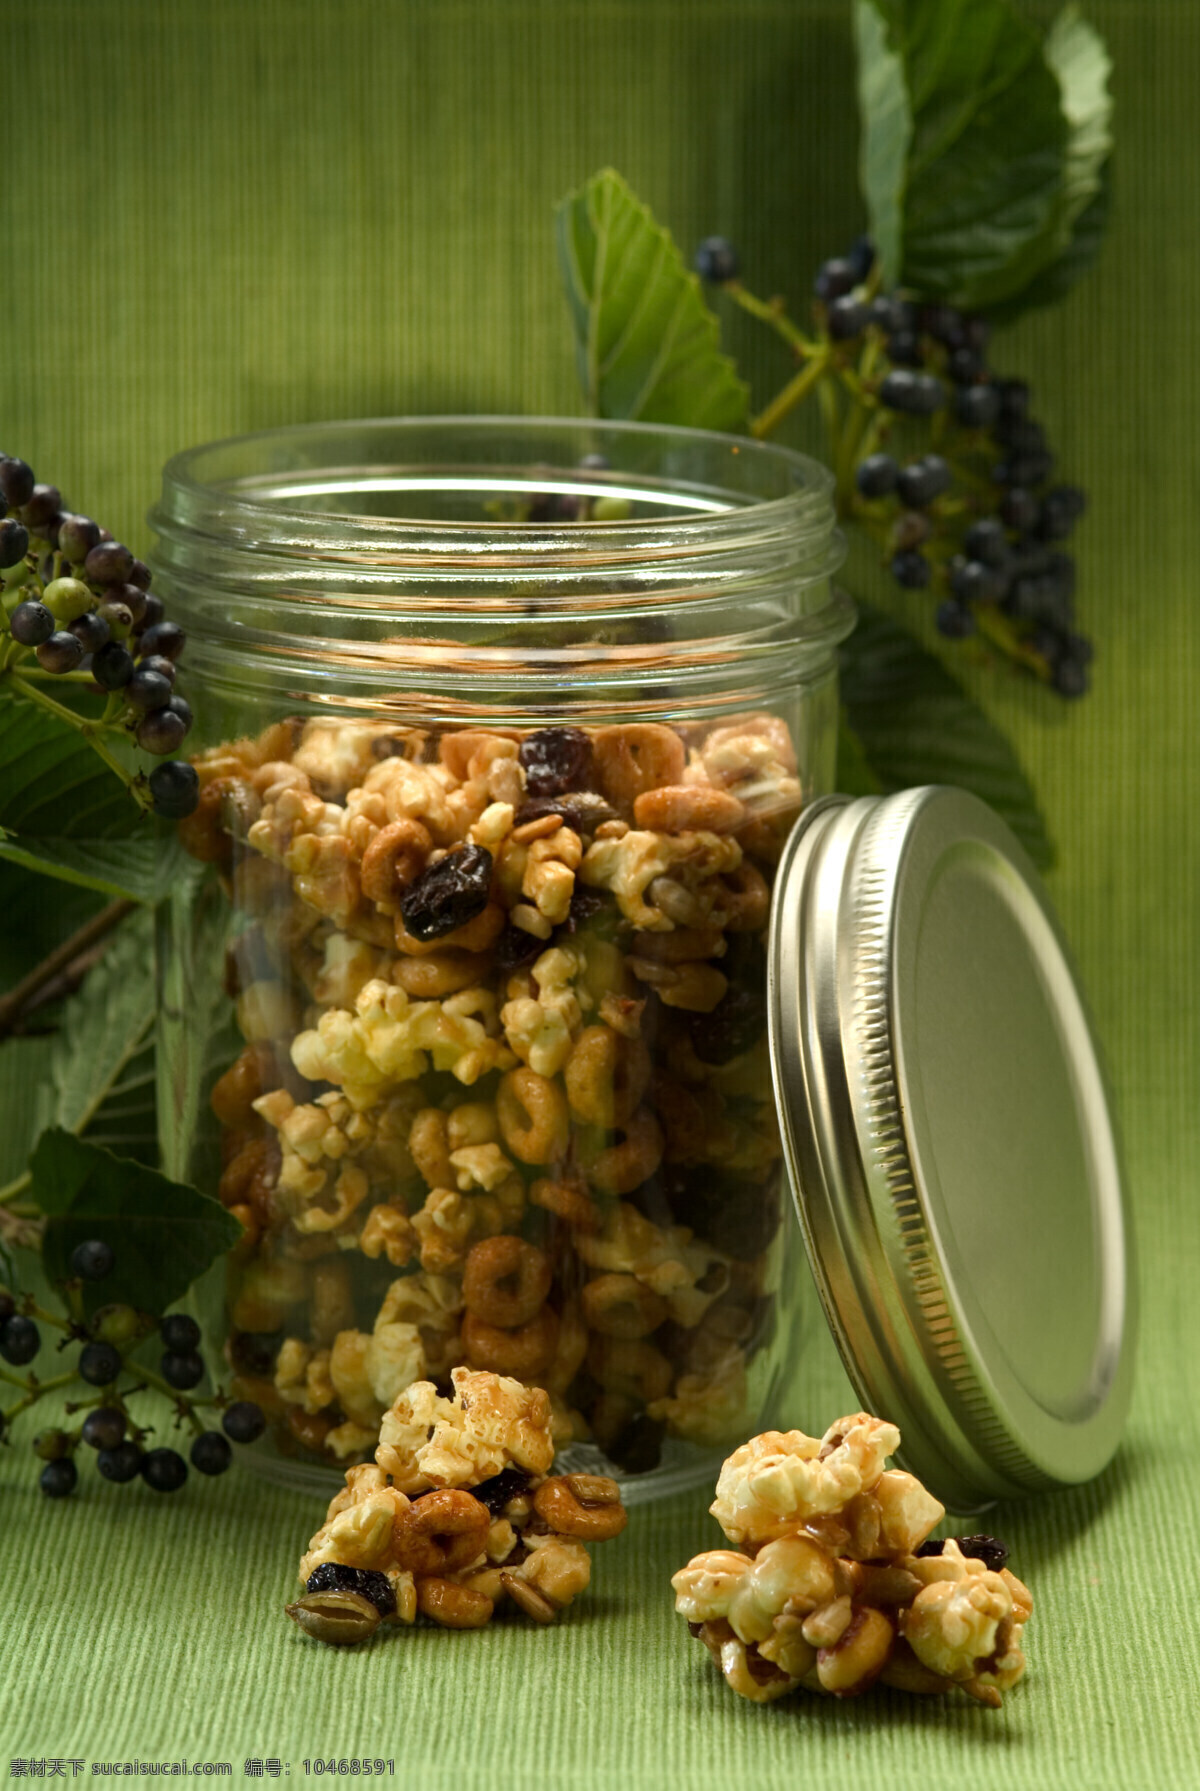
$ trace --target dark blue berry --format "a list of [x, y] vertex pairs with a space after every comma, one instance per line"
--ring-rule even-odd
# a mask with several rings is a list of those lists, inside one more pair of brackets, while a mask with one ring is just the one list
[[201, 1342], [201, 1329], [195, 1319], [186, 1313], [174, 1313], [163, 1318], [160, 1328], [161, 1341], [168, 1351], [179, 1353], [195, 1351]]
[[191, 1463], [200, 1472], [206, 1475], [214, 1476], [224, 1473], [232, 1463], [232, 1451], [226, 1438], [216, 1431], [207, 1431], [196, 1438], [190, 1452]]
[[222, 1425], [227, 1436], [233, 1441], [240, 1444], [250, 1444], [262, 1435], [266, 1425], [265, 1417], [261, 1408], [254, 1402], [242, 1400], [233, 1403], [223, 1412]]
[[122, 584], [128, 581], [133, 567], [133, 557], [129, 549], [119, 542], [102, 540], [88, 552], [84, 564], [85, 575], [90, 583], [103, 587]]
[[[160, 619], [145, 627], [140, 639], [140, 651], [143, 656], [162, 656], [177, 662], [186, 645], [186, 633], [178, 624]], [[150, 612], [150, 602], [148, 598], [146, 614]]]
[[172, 683], [160, 674], [139, 665], [131, 674], [125, 684], [126, 700], [134, 707], [145, 712], [150, 712], [165, 707], [172, 695]]
[[996, 518], [984, 517], [973, 523], [966, 532], [963, 542], [963, 550], [967, 558], [997, 569], [1005, 568], [1011, 562], [1012, 552], [1006, 531]]
[[974, 631], [975, 621], [970, 609], [964, 604], [952, 599], [946, 599], [938, 605], [935, 620], [938, 631], [948, 638], [965, 638]]
[[149, 786], [155, 813], [167, 819], [176, 820], [182, 819], [193, 813], [198, 803], [199, 789], [198, 775], [192, 766], [183, 761], [171, 760], [157, 766], [149, 776]]
[[199, 1384], [204, 1374], [204, 1363], [199, 1353], [191, 1352], [168, 1352], [163, 1354], [160, 1365], [162, 1376], [172, 1387], [182, 1391], [189, 1390]]
[[0, 456], [0, 493], [12, 509], [20, 508], [30, 501], [35, 488], [35, 477], [31, 467], [21, 459], [11, 456]]
[[721, 284], [736, 278], [741, 270], [738, 252], [729, 240], [720, 236], [711, 236], [704, 239], [696, 249], [693, 264], [696, 272], [703, 281], [713, 284]]
[[173, 687], [177, 674], [177, 667], [173, 661], [160, 654], [158, 655], [143, 655], [138, 661], [138, 671], [151, 671], [165, 677]]
[[110, 631], [106, 622], [95, 611], [89, 611], [67, 623], [67, 628], [81, 643], [86, 654], [96, 654], [110, 642]]
[[868, 278], [875, 260], [875, 246], [868, 235], [860, 235], [847, 251], [846, 260], [853, 272], [857, 283], [861, 283]]
[[425, 942], [441, 937], [465, 925], [483, 911], [489, 901], [493, 865], [492, 854], [485, 848], [470, 842], [419, 874], [402, 897], [400, 905], [405, 928], [418, 940]]
[[1010, 451], [1010, 457], [1026, 454], [1035, 454], [1045, 450], [1047, 446], [1047, 438], [1045, 428], [1033, 419], [1023, 416], [1007, 417], [1001, 414], [993, 431], [994, 439]]
[[1022, 419], [1027, 416], [1030, 398], [1030, 389], [1026, 381], [1009, 377], [997, 382], [1001, 403], [1001, 414], [1006, 419]]
[[868, 304], [868, 322], [888, 335], [900, 330], [904, 327], [902, 308], [899, 302], [892, 295], [878, 294]]
[[128, 1439], [112, 1448], [101, 1450], [97, 1457], [97, 1467], [101, 1476], [113, 1483], [122, 1484], [127, 1483], [137, 1477], [141, 1469], [142, 1454], [137, 1445]]
[[941, 456], [930, 454], [901, 468], [897, 480], [897, 495], [902, 503], [911, 508], [924, 508], [949, 489], [952, 479], [950, 467]]
[[15, 517], [8, 516], [0, 524], [0, 569], [6, 569], [19, 563], [27, 554], [29, 547], [29, 532]]
[[1053, 471], [1054, 457], [1048, 450], [1036, 450], [1029, 453], [1016, 455], [996, 465], [991, 476], [997, 485], [1011, 487], [1031, 487], [1043, 483]]
[[165, 1493], [173, 1492], [182, 1487], [187, 1477], [187, 1464], [177, 1452], [168, 1448], [158, 1448], [148, 1452], [141, 1458], [140, 1469], [143, 1480], [155, 1491]]
[[947, 370], [952, 380], [957, 384], [966, 386], [977, 382], [986, 370], [981, 356], [968, 347], [961, 347], [953, 350], [947, 358]]
[[1072, 486], [1060, 486], [1049, 491], [1042, 500], [1040, 512], [1033, 531], [1041, 541], [1056, 541], [1066, 539], [1072, 532], [1075, 524], [1085, 508], [1086, 500], [1082, 491]]
[[868, 323], [868, 310], [865, 304], [847, 293], [831, 301], [827, 311], [827, 326], [831, 337], [835, 340], [852, 340], [860, 335]]
[[993, 598], [997, 593], [997, 579], [993, 569], [979, 561], [965, 559], [952, 567], [949, 580], [951, 591], [960, 602], [967, 603]]
[[1089, 677], [1086, 665], [1070, 654], [1064, 654], [1054, 666], [1051, 679], [1052, 686], [1059, 695], [1071, 699], [1080, 697], [1087, 693], [1089, 685]]
[[87, 555], [100, 541], [100, 528], [91, 518], [77, 514], [65, 514], [59, 530], [58, 548], [71, 564], [78, 564], [86, 560]]
[[888, 355], [894, 366], [906, 369], [917, 369], [924, 365], [924, 354], [918, 334], [912, 330], [898, 330], [890, 336], [888, 344]]
[[[105, 645], [93, 650], [92, 676], [103, 689], [114, 690], [128, 687], [134, 675], [134, 660], [126, 646], [120, 642], [109, 639]], [[108, 634], [108, 626], [100, 617], [96, 617], [94, 622]]]
[[84, 656], [84, 648], [77, 636], [65, 630], [53, 633], [36, 648], [36, 656], [43, 669], [56, 675], [60, 675], [77, 669]]
[[193, 722], [193, 713], [190, 705], [184, 697], [177, 693], [173, 693], [163, 707], [163, 712], [173, 713], [183, 721], [186, 731], [190, 730]]
[[975, 384], [959, 387], [954, 396], [954, 409], [957, 422], [964, 428], [990, 428], [999, 417], [1000, 399], [995, 387], [990, 384]]
[[22, 1366], [32, 1361], [40, 1349], [41, 1337], [36, 1324], [28, 1317], [19, 1314], [9, 1318], [0, 1330], [0, 1355], [13, 1366]]
[[98, 1451], [116, 1449], [125, 1437], [126, 1425], [125, 1415], [119, 1409], [108, 1407], [99, 1407], [89, 1413], [82, 1426], [81, 1433], [83, 1442]]
[[922, 310], [920, 321], [923, 330], [941, 344], [952, 349], [962, 344], [964, 330], [964, 315], [955, 307], [944, 305], [931, 305]]
[[139, 559], [134, 558], [131, 571], [129, 575], [129, 581], [144, 592], [149, 591], [152, 579], [152, 575], [148, 566]]
[[898, 462], [890, 455], [880, 452], [869, 456], [861, 462], [856, 471], [855, 479], [858, 491], [864, 498], [875, 499], [888, 496], [895, 490], [899, 471]]
[[[353, 1567], [338, 1563], [328, 1562], [319, 1565], [308, 1578], [305, 1589], [309, 1594], [324, 1591], [349, 1591], [357, 1593], [374, 1604], [382, 1616], [390, 1615], [396, 1608], [395, 1593], [386, 1575], [378, 1571]], [[472, 1496], [478, 1496], [478, 1488], [472, 1488]], [[523, 1483], [528, 1486], [527, 1477], [521, 1476]]]
[[148, 632], [150, 628], [156, 626], [162, 622], [164, 617], [164, 606], [161, 599], [151, 593], [146, 598], [142, 620], [143, 631]]
[[1018, 534], [1027, 534], [1035, 526], [1040, 510], [1039, 502], [1035, 495], [1021, 487], [1014, 486], [1007, 490], [999, 504], [999, 514], [1006, 527]]
[[59, 1499], [69, 1496], [75, 1489], [78, 1479], [77, 1470], [74, 1461], [70, 1457], [49, 1462], [39, 1475], [39, 1486], [44, 1495], [52, 1499]]
[[927, 587], [930, 581], [931, 571], [930, 563], [923, 554], [914, 549], [905, 549], [896, 553], [891, 559], [890, 568], [892, 575], [901, 586], [911, 589], [919, 589]]
[[98, 1282], [110, 1275], [115, 1263], [113, 1250], [105, 1240], [91, 1238], [77, 1245], [71, 1255], [70, 1266], [73, 1275], [90, 1282]]
[[823, 262], [814, 281], [814, 293], [817, 299], [827, 303], [850, 292], [858, 282], [854, 266], [849, 259], [836, 257]]
[[38, 600], [32, 599], [21, 603], [15, 608], [10, 619], [10, 629], [13, 637], [21, 646], [36, 647], [46, 642], [54, 633], [56, 628], [55, 619], [48, 608]]
[[58, 488], [48, 484], [35, 484], [33, 491], [23, 507], [25, 520], [31, 531], [45, 539], [55, 538], [64, 518], [62, 512], [62, 496]]
[[101, 1342], [93, 1342], [84, 1346], [80, 1353], [78, 1371], [82, 1379], [95, 1386], [107, 1386], [116, 1380], [122, 1365], [121, 1355], [114, 1346]]
[[945, 390], [940, 380], [931, 374], [899, 368], [889, 373], [882, 381], [879, 392], [880, 401], [888, 408], [908, 415], [929, 415], [936, 411], [945, 401]]
[[164, 706], [146, 715], [138, 727], [136, 737], [138, 745], [150, 753], [164, 757], [178, 750], [188, 731], [185, 719]]
[[1068, 635], [1065, 644], [1065, 652], [1084, 666], [1091, 663], [1094, 657], [1094, 646], [1091, 640], [1084, 636], [1072, 633]]

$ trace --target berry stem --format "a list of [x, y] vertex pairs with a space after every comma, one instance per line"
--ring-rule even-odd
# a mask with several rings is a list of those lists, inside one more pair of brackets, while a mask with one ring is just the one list
[[819, 344], [805, 336], [787, 315], [782, 299], [764, 301], [753, 294], [738, 280], [724, 282], [723, 290], [743, 309], [775, 330], [801, 358], [808, 359], [819, 351]]
[[750, 423], [750, 432], [756, 439], [763, 439], [774, 431], [820, 381], [829, 364], [829, 349], [815, 350], [812, 359], [788, 383], [760, 415]]
[[26, 1191], [32, 1184], [32, 1175], [27, 1171], [10, 1182], [0, 1189], [0, 1206], [6, 1206]]
[[[32, 997], [43, 987], [108, 935], [137, 906], [132, 900], [121, 898], [110, 903], [49, 954], [0, 1000], [0, 1038], [9, 1032]], [[15, 1182], [0, 1190], [0, 1205], [22, 1191]], [[28, 1186], [28, 1177], [17, 1180]]]
[[0, 671], [7, 669], [15, 691], [48, 711], [80, 733], [100, 758], [116, 775], [143, 809], [149, 808], [149, 804], [138, 776], [125, 768], [98, 736], [108, 725], [104, 718], [98, 723], [83, 719], [29, 682], [24, 668], [19, 671], [12, 667], [0, 667]]

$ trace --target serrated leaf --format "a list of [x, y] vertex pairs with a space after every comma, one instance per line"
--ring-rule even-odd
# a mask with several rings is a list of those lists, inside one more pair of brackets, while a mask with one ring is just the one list
[[578, 366], [588, 406], [593, 415], [738, 432], [748, 425], [749, 393], [730, 358], [720, 352], [718, 321], [704, 300], [698, 278], [687, 268], [673, 240], [615, 171], [605, 169], [560, 203], [556, 215], [560, 262], [576, 333]]
[[116, 840], [21, 835], [0, 840], [0, 859], [46, 876], [114, 896], [151, 904], [163, 899], [179, 876], [187, 874], [192, 863], [173, 837], [161, 838], [152, 821], [145, 821], [139, 835]]
[[56, 1040], [49, 1036], [9, 1038], [0, 1045], [0, 1189], [24, 1174], [31, 1149], [40, 1129], [37, 1110], [40, 1090], [46, 1085]]
[[105, 902], [100, 892], [62, 884], [54, 891], [53, 900], [47, 900], [48, 890], [42, 878], [24, 867], [6, 861], [0, 853], [0, 913], [21, 916], [21, 925], [0, 929], [0, 991], [7, 991], [99, 911]]
[[85, 1130], [97, 1117], [102, 1106], [148, 1044], [154, 1023], [156, 1002], [153, 917], [147, 909], [132, 912], [110, 938], [100, 958], [64, 1010], [63, 1024], [50, 1058], [47, 1078], [38, 1098], [38, 1127], [59, 1126], [74, 1132]]
[[241, 1228], [218, 1201], [143, 1164], [123, 1158], [56, 1127], [42, 1134], [32, 1159], [33, 1197], [48, 1217], [42, 1256], [48, 1278], [57, 1283], [69, 1277], [72, 1250], [87, 1238], [100, 1238], [112, 1247], [117, 1265], [102, 1284], [85, 1286], [84, 1297], [89, 1310], [112, 1301], [154, 1313], [165, 1311], [241, 1234]]
[[884, 281], [970, 309], [988, 309], [1018, 293], [1055, 253], [1055, 234], [1063, 218], [1070, 132], [1058, 81], [1035, 34], [1006, 0], [855, 0], [862, 127], [861, 173], [872, 233], [881, 249]]
[[871, 771], [885, 792], [926, 784], [950, 784], [971, 791], [989, 804], [1007, 823], [1040, 870], [1053, 864], [1054, 852], [1036, 796], [1009, 742], [947, 670], [905, 631], [873, 607], [860, 601], [858, 626], [842, 650], [841, 692], [849, 721]]

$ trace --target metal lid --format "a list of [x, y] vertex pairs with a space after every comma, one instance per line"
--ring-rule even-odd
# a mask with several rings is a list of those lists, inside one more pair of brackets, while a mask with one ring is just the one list
[[779, 866], [770, 943], [770, 1053], [788, 1160], [808, 1254], [831, 1328], [864, 1408], [897, 1423], [904, 1439], [901, 1460], [954, 1511], [1094, 1476], [1114, 1453], [1129, 1401], [1135, 1324], [1133, 1278], [1119, 1156], [1099, 1054], [1060, 931], [1032, 865], [1007, 827], [974, 796], [931, 786], [880, 798], [830, 798], [813, 804], [798, 821]]

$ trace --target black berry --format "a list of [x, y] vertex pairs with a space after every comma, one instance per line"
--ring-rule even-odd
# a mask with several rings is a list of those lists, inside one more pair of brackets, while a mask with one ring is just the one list
[[109, 1343], [93, 1342], [84, 1346], [80, 1353], [78, 1371], [82, 1379], [95, 1386], [106, 1386], [114, 1382], [121, 1370], [122, 1360], [117, 1349]]
[[189, 1390], [199, 1384], [204, 1374], [204, 1363], [199, 1354], [194, 1352], [168, 1353], [162, 1356], [160, 1366], [163, 1377], [170, 1386], [182, 1391]]
[[78, 1476], [74, 1461], [69, 1458], [52, 1461], [43, 1469], [39, 1477], [39, 1486], [44, 1495], [52, 1499], [59, 1499], [69, 1496], [74, 1490], [77, 1484]]
[[[110, 630], [107, 624], [97, 613], [89, 611], [69, 622], [68, 631], [80, 641], [85, 653], [94, 655], [111, 642]], [[103, 682], [98, 676], [97, 682]], [[132, 660], [129, 667], [132, 671]]]
[[84, 647], [74, 634], [63, 630], [51, 634], [36, 650], [38, 661], [44, 670], [59, 675], [76, 670], [84, 656]]
[[140, 1471], [142, 1458], [141, 1450], [130, 1440], [119, 1442], [115, 1447], [101, 1450], [97, 1457], [97, 1468], [101, 1476], [113, 1483], [122, 1484], [127, 1483], [137, 1477]]
[[[358, 1568], [337, 1563], [321, 1563], [306, 1580], [306, 1590], [309, 1594], [324, 1591], [345, 1591], [356, 1592], [376, 1606], [382, 1616], [387, 1616], [395, 1610], [395, 1594], [386, 1575], [378, 1571]], [[478, 1497], [478, 1489], [472, 1489], [472, 1496]]]
[[160, 674], [139, 665], [126, 682], [126, 700], [134, 707], [147, 712], [162, 708], [168, 703], [172, 693], [172, 683]]
[[869, 320], [868, 306], [850, 294], [843, 294], [830, 302], [827, 312], [827, 326], [831, 337], [835, 340], [851, 340], [859, 336], [866, 327]]
[[[92, 677], [105, 690], [114, 690], [127, 687], [134, 675], [134, 660], [127, 647], [120, 642], [109, 639], [98, 650], [93, 649]], [[109, 633], [108, 624], [98, 616], [92, 619], [98, 627], [103, 628], [106, 638]]]
[[32, 1361], [38, 1353], [41, 1343], [40, 1333], [36, 1325], [30, 1318], [19, 1314], [8, 1319], [0, 1331], [0, 1355], [13, 1366], [22, 1366]]
[[894, 332], [888, 340], [888, 355], [894, 366], [903, 369], [918, 369], [924, 364], [924, 354], [920, 340], [915, 331], [905, 329]]
[[831, 258], [821, 265], [814, 282], [814, 293], [817, 299], [827, 303], [851, 291], [858, 282], [854, 266], [848, 258]]
[[1004, 495], [999, 504], [999, 514], [1006, 527], [1021, 535], [1034, 529], [1039, 513], [1040, 507], [1038, 499], [1030, 492], [1020, 487], [1011, 487]]
[[875, 248], [871, 239], [865, 234], [855, 239], [845, 258], [854, 275], [856, 282], [861, 283], [868, 278], [875, 260]]
[[857, 489], [864, 498], [873, 499], [889, 496], [895, 489], [899, 471], [898, 464], [892, 456], [885, 453], [875, 453], [864, 459], [858, 467], [855, 475]]
[[27, 554], [29, 547], [29, 532], [15, 517], [8, 516], [0, 524], [0, 569], [6, 569], [19, 563]]
[[70, 563], [78, 564], [86, 560], [87, 555], [100, 541], [100, 528], [93, 520], [85, 516], [71, 513], [64, 515], [59, 531], [58, 548]]
[[945, 391], [941, 381], [931, 374], [898, 368], [886, 375], [879, 389], [880, 400], [888, 408], [904, 414], [927, 415], [936, 411], [945, 402]]
[[995, 517], [984, 517], [972, 524], [964, 536], [963, 551], [968, 558], [998, 569], [1006, 567], [1012, 558], [1010, 545], [1005, 529]]
[[136, 739], [139, 746], [150, 753], [164, 757], [178, 750], [187, 734], [188, 729], [185, 719], [165, 706], [146, 715], [137, 728]]
[[72, 1274], [90, 1282], [98, 1282], [110, 1275], [115, 1263], [114, 1253], [108, 1243], [98, 1238], [79, 1243], [73, 1251], [70, 1261]]
[[249, 1444], [262, 1435], [266, 1425], [265, 1417], [261, 1408], [254, 1402], [242, 1400], [233, 1403], [223, 1412], [222, 1425], [227, 1436], [236, 1443]]
[[200, 1327], [194, 1318], [185, 1313], [173, 1313], [163, 1318], [160, 1328], [161, 1341], [168, 1351], [179, 1353], [191, 1352], [198, 1349], [201, 1339]]
[[169, 820], [182, 819], [193, 813], [197, 805], [199, 793], [199, 780], [195, 769], [184, 761], [172, 760], [158, 765], [150, 775], [149, 786], [155, 813]]
[[229, 1442], [217, 1431], [207, 1431], [196, 1438], [190, 1452], [191, 1464], [201, 1473], [212, 1477], [226, 1472], [232, 1461], [232, 1452]]
[[919, 589], [927, 587], [930, 581], [931, 571], [930, 563], [922, 553], [915, 549], [902, 549], [893, 556], [890, 562], [890, 570], [892, 575], [901, 586], [911, 589]]
[[47, 641], [56, 630], [55, 620], [49, 609], [38, 600], [27, 600], [16, 607], [10, 619], [10, 629], [13, 637], [21, 646], [36, 647]]
[[103, 587], [122, 584], [128, 581], [133, 568], [133, 557], [129, 549], [119, 542], [101, 540], [86, 556], [84, 564], [85, 575], [90, 583]]
[[946, 599], [938, 606], [935, 617], [936, 625], [940, 633], [949, 638], [965, 638], [973, 632], [975, 627], [975, 619], [967, 605], [955, 599]]
[[[180, 657], [186, 642], [186, 632], [174, 622], [157, 619], [145, 628], [141, 636], [140, 646], [142, 655], [159, 655], [175, 661]], [[151, 602], [159, 601], [147, 599], [146, 614], [149, 618]]]
[[954, 596], [965, 603], [989, 599], [996, 595], [996, 577], [992, 569], [979, 561], [965, 560], [960, 564], [955, 564], [950, 573], [949, 583]]
[[700, 243], [695, 253], [693, 266], [700, 278], [707, 283], [720, 284], [736, 278], [740, 270], [740, 263], [737, 251], [731, 242], [720, 236], [709, 236]]
[[143, 1479], [155, 1492], [170, 1493], [182, 1487], [187, 1477], [187, 1464], [177, 1452], [168, 1448], [158, 1448], [150, 1451], [141, 1458], [140, 1471]]
[[35, 477], [31, 467], [18, 457], [0, 456], [0, 491], [10, 508], [20, 508], [29, 502], [35, 488]]
[[43, 538], [50, 538], [49, 531], [55, 535], [63, 520], [61, 492], [55, 486], [47, 484], [36, 484], [24, 507], [25, 520], [32, 531]]
[[928, 454], [921, 459], [904, 466], [898, 473], [896, 490], [900, 501], [908, 507], [917, 508], [925, 507], [948, 490], [952, 480], [950, 468], [943, 458], [935, 454]]
[[125, 1438], [126, 1424], [125, 1415], [116, 1408], [100, 1407], [90, 1412], [83, 1423], [81, 1432], [84, 1443], [98, 1451], [115, 1450]]
[[401, 898], [401, 913], [407, 931], [423, 943], [439, 938], [467, 924], [485, 909], [489, 900], [493, 864], [492, 855], [485, 847], [470, 843], [423, 871]]
[[954, 405], [956, 420], [965, 428], [989, 428], [999, 416], [1000, 400], [994, 386], [987, 384], [977, 384], [960, 388], [955, 395]]

